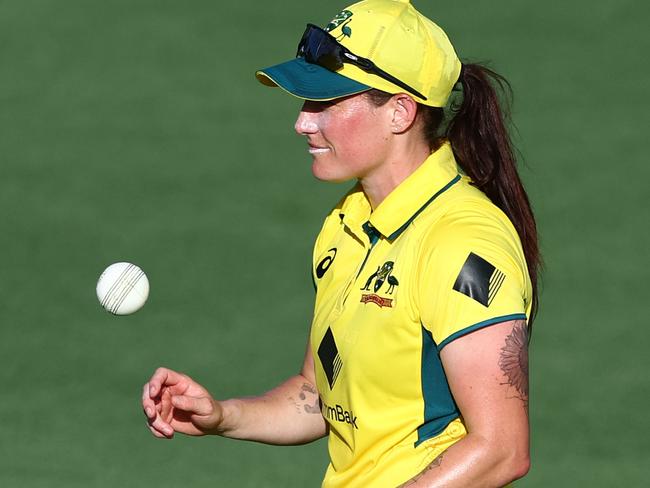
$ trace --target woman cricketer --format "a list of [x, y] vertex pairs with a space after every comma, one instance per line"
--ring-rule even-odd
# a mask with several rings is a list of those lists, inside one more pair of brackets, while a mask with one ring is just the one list
[[142, 402], [151, 432], [159, 438], [172, 438], [175, 432], [196, 436], [210, 434], [280, 445], [304, 444], [327, 435], [330, 463], [324, 477], [323, 487], [499, 487], [525, 475], [529, 468], [528, 385], [528, 345], [530, 328], [537, 305], [537, 277], [540, 261], [534, 217], [516, 169], [516, 162], [495, 87], [507, 86], [505, 80], [482, 65], [461, 63], [445, 33], [405, 0], [366, 0], [346, 8], [323, 28], [308, 24], [293, 60], [257, 72], [257, 79], [305, 100], [294, 129], [306, 138], [314, 176], [320, 180], [357, 182], [328, 215], [315, 242], [312, 269], [316, 293], [310, 337], [301, 372], [259, 397], [218, 400], [190, 377], [164, 368], [158, 369], [144, 387]]

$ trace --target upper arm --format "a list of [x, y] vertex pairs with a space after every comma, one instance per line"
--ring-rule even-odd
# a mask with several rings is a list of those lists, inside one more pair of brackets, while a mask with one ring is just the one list
[[440, 355], [450, 388], [458, 406], [469, 433], [481, 436], [497, 449], [505, 449], [504, 455], [513, 455], [528, 458], [529, 431], [528, 426], [528, 330], [525, 320], [516, 320], [496, 324], [468, 334], [450, 343], [442, 350]]
[[470, 435], [481, 436], [499, 456], [517, 456], [523, 466], [528, 458], [528, 338], [527, 317], [530, 311], [531, 284], [518, 236], [510, 224], [498, 215], [467, 211], [450, 220], [430, 235], [421, 265], [418, 287], [421, 322], [431, 333], [437, 345], [450, 389]]
[[313, 354], [311, 348], [310, 342], [308, 339], [305, 355], [302, 366], [301, 371], [301, 375], [304, 377], [316, 388], [315, 368]]

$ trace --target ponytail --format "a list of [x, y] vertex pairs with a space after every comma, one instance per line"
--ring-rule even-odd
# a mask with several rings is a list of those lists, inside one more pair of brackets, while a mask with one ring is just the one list
[[[531, 310], [529, 325], [530, 331], [538, 306], [538, 273], [541, 263], [535, 219], [525, 190], [518, 174], [515, 154], [506, 125], [512, 93], [511, 87], [505, 78], [491, 70], [478, 64], [463, 64], [459, 80], [463, 93], [461, 102], [451, 102], [449, 115], [443, 108], [419, 105], [419, 114], [422, 124], [422, 129], [432, 153], [446, 140], [450, 142], [457, 163], [471, 179], [472, 183], [487, 195], [510, 219], [520, 238], [532, 285]], [[377, 107], [387, 103], [393, 95], [373, 88], [365, 93]], [[502, 103], [499, 99], [497, 89], [506, 96]]]
[[[447, 124], [445, 137], [450, 141], [457, 163], [471, 179], [473, 184], [481, 190], [506, 214], [513, 224], [521, 241], [532, 285], [532, 310], [528, 325], [531, 326], [538, 307], [538, 294], [537, 279], [541, 261], [535, 220], [528, 197], [518, 174], [515, 154], [506, 125], [508, 117], [512, 90], [506, 79], [486, 67], [476, 64], [464, 64], [459, 79], [463, 91], [462, 101], [451, 104], [451, 118]], [[506, 96], [501, 104], [496, 89]]]

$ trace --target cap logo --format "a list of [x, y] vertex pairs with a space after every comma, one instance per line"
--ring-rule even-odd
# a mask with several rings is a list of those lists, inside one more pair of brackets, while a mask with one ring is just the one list
[[[350, 18], [354, 13], [348, 10], [344, 10], [336, 15], [332, 21], [326, 26], [324, 30], [328, 32], [333, 30]], [[343, 35], [350, 37], [351, 35], [351, 29], [345, 25], [342, 30], [343, 30]]]

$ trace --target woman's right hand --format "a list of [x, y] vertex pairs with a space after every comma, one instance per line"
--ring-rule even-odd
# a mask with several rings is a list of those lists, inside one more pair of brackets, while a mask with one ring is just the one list
[[175, 432], [196, 436], [218, 433], [218, 429], [223, 419], [223, 410], [221, 404], [213, 398], [206, 389], [186, 375], [164, 368], [158, 368], [148, 382], [144, 385], [142, 397], [142, 405], [149, 428], [154, 436], [161, 438], [172, 438]]

